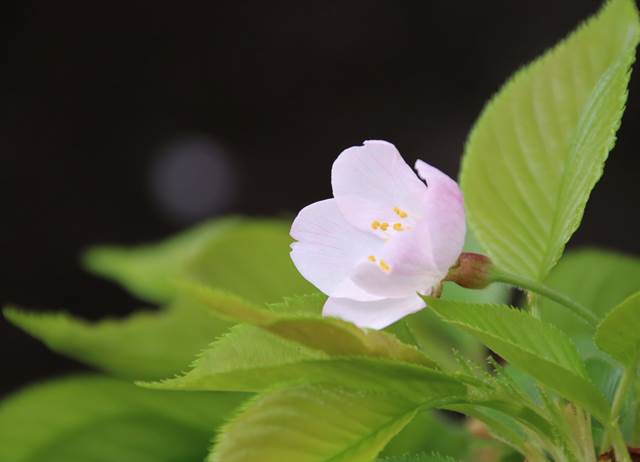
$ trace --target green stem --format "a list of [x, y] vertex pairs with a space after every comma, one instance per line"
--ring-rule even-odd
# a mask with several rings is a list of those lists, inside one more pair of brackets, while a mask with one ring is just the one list
[[[635, 378], [635, 366], [629, 366], [625, 368], [622, 378], [618, 384], [614, 397], [610, 415], [610, 423], [606, 431], [604, 432], [600, 448], [600, 452], [603, 452], [607, 450], [613, 433], [617, 430], [619, 433], [618, 421], [624, 401]], [[615, 448], [615, 440], [614, 442], [614, 450]], [[632, 363], [635, 364], [636, 360]]]
[[[633, 409], [634, 415], [634, 426], [630, 444], [636, 446], [640, 445], [640, 400], [637, 401], [634, 411]], [[635, 387], [635, 395], [640, 397], [640, 384], [636, 382]]]
[[543, 284], [524, 277], [500, 271], [492, 271], [492, 281], [507, 283], [538, 294], [546, 297], [564, 306], [583, 319], [591, 326], [594, 327], [598, 324], [598, 319], [589, 309], [559, 292]]
[[539, 307], [539, 301], [537, 296], [533, 292], [529, 291], [526, 296], [527, 300], [527, 306], [529, 311], [534, 318], [540, 319], [541, 315]]
[[610, 429], [610, 431], [615, 457], [616, 462], [632, 462], [629, 453], [628, 449], [621, 432], [616, 422]]

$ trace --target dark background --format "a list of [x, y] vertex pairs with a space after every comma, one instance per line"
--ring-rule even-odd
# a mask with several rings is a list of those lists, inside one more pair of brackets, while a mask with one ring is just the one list
[[[342, 149], [369, 139], [386, 139], [395, 143], [409, 161], [419, 157], [456, 176], [465, 137], [484, 103], [511, 73], [557, 41], [596, 9], [600, 1], [562, 0], [467, 2], [442, 1], [400, 2], [349, 1], [333, 2], [209, 2], [19, 2], [4, 12], [9, 24], [0, 30], [6, 52], [0, 75], [0, 155], [1, 255], [0, 302], [11, 302], [35, 309], [65, 309], [89, 318], [125, 314], [140, 304], [114, 285], [83, 273], [77, 261], [81, 250], [94, 243], [135, 243], [161, 238], [203, 218], [229, 212], [264, 215], [294, 212], [309, 203], [330, 196], [329, 166]], [[594, 191], [584, 222], [571, 245], [600, 245], [639, 254], [637, 189], [640, 137], [640, 86], [637, 75], [632, 78], [630, 99], [617, 145], [608, 162], [606, 174]], [[3, 359], [0, 395], [31, 381], [78, 367], [2, 321], [0, 325], [0, 353]]]

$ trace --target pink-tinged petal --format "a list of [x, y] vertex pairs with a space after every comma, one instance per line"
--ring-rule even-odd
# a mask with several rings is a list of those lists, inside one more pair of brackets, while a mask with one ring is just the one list
[[424, 301], [418, 296], [414, 295], [403, 298], [392, 298], [375, 301], [364, 302], [341, 298], [330, 297], [326, 302], [323, 309], [323, 316], [336, 317], [353, 323], [362, 328], [382, 329], [404, 317], [425, 307]]
[[456, 262], [463, 248], [466, 230], [465, 214], [462, 194], [456, 182], [442, 172], [419, 159], [416, 163], [417, 174], [427, 182], [427, 193], [423, 213], [423, 219], [428, 224], [434, 263], [438, 270], [445, 272]]
[[462, 204], [462, 194], [456, 182], [446, 174], [434, 167], [419, 159], [415, 162], [415, 168], [418, 173], [418, 176], [426, 182], [428, 189], [428, 193], [438, 195], [439, 198], [445, 195], [449, 196], [450, 200], [456, 200]]
[[363, 145], [349, 148], [343, 151], [335, 161], [332, 168], [332, 180], [333, 194], [346, 220], [363, 230], [371, 231], [374, 222], [393, 224], [407, 218], [411, 218], [422, 209], [426, 187], [404, 160], [393, 144], [383, 141], [365, 141]]
[[410, 229], [402, 231], [395, 231], [393, 237], [386, 241], [379, 253], [374, 255], [376, 262], [364, 261], [359, 264], [352, 275], [353, 281], [367, 292], [380, 296], [389, 297], [407, 297], [419, 291], [426, 294], [431, 293], [432, 288], [439, 284], [446, 274], [437, 267], [433, 259], [433, 250], [429, 225], [423, 220]]
[[355, 267], [382, 246], [382, 241], [373, 235], [359, 230], [346, 221], [339, 210], [334, 199], [328, 199], [310, 205], [301, 210], [293, 222], [290, 235], [299, 242], [292, 243], [291, 258], [301, 275], [327, 295], [352, 298], [358, 300], [375, 300], [381, 297], [367, 293], [350, 280], [350, 275]]

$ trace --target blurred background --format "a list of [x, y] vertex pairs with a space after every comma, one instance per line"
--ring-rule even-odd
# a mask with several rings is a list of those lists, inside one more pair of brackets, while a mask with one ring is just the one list
[[[231, 213], [258, 215], [291, 215], [305, 205], [330, 196], [330, 166], [341, 150], [369, 138], [393, 141], [410, 163], [420, 157], [455, 177], [466, 136], [483, 105], [512, 72], [544, 51], [600, 6], [599, 0], [456, 2], [447, 1], [383, 2], [346, 0], [339, 2], [80, 2], [23, 1], [5, 5], [6, 26], [2, 29], [5, 61], [0, 76], [0, 179], [2, 268], [0, 282], [0, 300], [35, 309], [63, 309], [91, 319], [128, 313], [141, 304], [116, 286], [83, 273], [77, 260], [82, 250], [95, 243], [138, 243], [159, 239], [206, 218]], [[596, 245], [640, 254], [637, 211], [640, 133], [640, 81], [635, 74], [618, 143], [593, 194], [583, 223], [571, 245]], [[0, 351], [5, 365], [0, 380], [0, 396], [37, 379], [80, 367], [50, 351], [2, 320], [0, 324]]]

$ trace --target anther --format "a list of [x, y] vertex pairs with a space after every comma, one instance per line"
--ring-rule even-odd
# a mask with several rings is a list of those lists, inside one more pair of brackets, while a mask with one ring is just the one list
[[383, 260], [381, 259], [379, 263], [379, 266], [383, 272], [389, 272], [391, 269], [390, 265]]
[[402, 210], [398, 207], [394, 207], [393, 210], [400, 218], [406, 218], [408, 215], [408, 213]]
[[379, 226], [382, 231], [386, 231], [388, 228], [389, 224], [386, 222], [384, 222], [379, 225]]
[[396, 223], [393, 225], [393, 229], [396, 231], [403, 231], [404, 229], [401, 223]]
[[370, 255], [369, 257], [368, 255], [368, 259], [370, 262], [374, 262], [375, 264], [376, 260], [376, 257], [372, 255]]
[[381, 225], [379, 221], [378, 220], [374, 220], [371, 224], [371, 227], [373, 230], [377, 230]]

